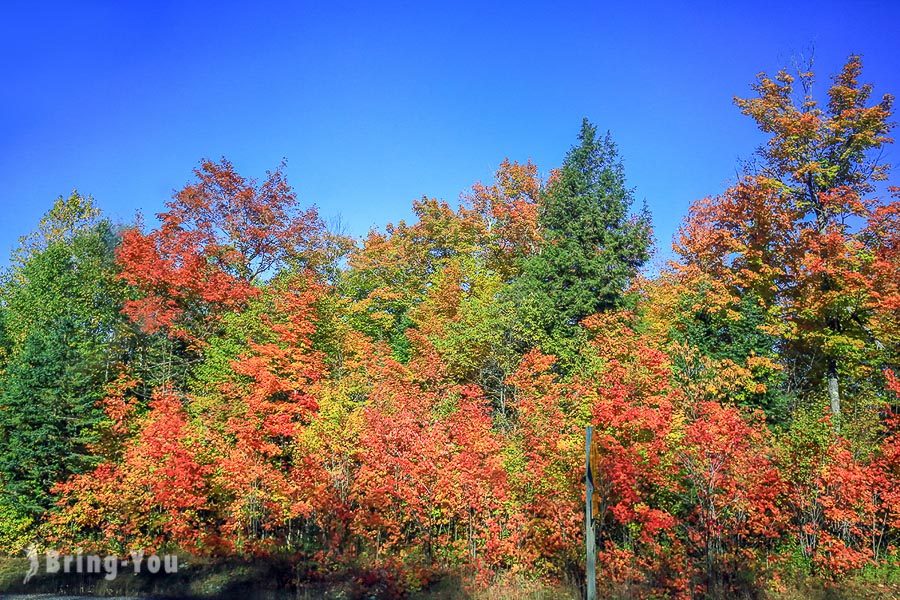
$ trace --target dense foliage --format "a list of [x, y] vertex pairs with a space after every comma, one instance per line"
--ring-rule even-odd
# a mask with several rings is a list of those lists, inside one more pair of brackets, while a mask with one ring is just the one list
[[396, 590], [421, 586], [440, 572], [463, 572], [480, 585], [507, 578], [580, 581], [584, 573], [584, 431], [592, 424], [597, 446], [596, 535], [600, 581], [610, 595], [696, 597], [775, 587], [791, 569], [835, 579], [868, 566], [895, 561], [900, 532], [900, 382], [896, 373], [900, 343], [900, 207], [878, 157], [890, 140], [891, 97], [873, 101], [871, 86], [860, 84], [861, 62], [852, 56], [819, 105], [812, 93], [812, 73], [760, 75], [753, 98], [735, 100], [769, 139], [731, 188], [693, 204], [675, 243], [675, 261], [651, 278], [641, 272], [651, 253], [652, 235], [647, 209], [635, 212], [616, 145], [586, 121], [561, 167], [542, 180], [535, 164], [503, 161], [492, 183], [473, 185], [458, 208], [429, 197], [414, 202], [415, 217], [356, 241], [328, 230], [313, 208], [302, 208], [279, 167], [260, 182], [240, 176], [228, 161], [203, 161], [153, 225], [112, 226], [85, 196], [60, 198], [35, 233], [22, 240], [0, 289], [0, 544], [10, 554], [30, 544], [120, 553], [168, 549], [213, 556], [285, 556], [318, 573], [348, 568], [391, 575]]

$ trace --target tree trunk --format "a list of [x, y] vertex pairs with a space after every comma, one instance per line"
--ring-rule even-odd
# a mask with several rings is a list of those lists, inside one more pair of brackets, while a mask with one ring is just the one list
[[841, 410], [839, 383], [836, 361], [829, 359], [827, 371], [827, 388], [833, 420], [834, 429], [839, 430], [840, 426]]

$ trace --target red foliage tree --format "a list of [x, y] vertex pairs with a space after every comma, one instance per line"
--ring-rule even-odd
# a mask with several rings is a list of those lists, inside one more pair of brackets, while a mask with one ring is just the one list
[[286, 182], [281, 168], [269, 173], [261, 184], [238, 175], [231, 163], [223, 159], [219, 164], [205, 159], [195, 171], [196, 181], [186, 186], [167, 204], [168, 210], [158, 216], [161, 222], [159, 228], [145, 234], [138, 227], [124, 231], [117, 255], [124, 280], [136, 288], [137, 297], [126, 302], [124, 311], [148, 332], [164, 330], [170, 335], [198, 343], [210, 334], [210, 327], [222, 312], [238, 308], [257, 293], [253, 283], [285, 267], [320, 266], [324, 255], [322, 225], [314, 209], [300, 210], [295, 193]]
[[499, 441], [492, 427], [489, 408], [480, 391], [474, 386], [443, 386], [440, 382], [441, 367], [436, 354], [424, 339], [416, 338], [415, 343], [426, 350], [408, 369], [389, 358], [371, 364], [373, 385], [359, 435], [358, 469], [353, 494], [357, 510], [354, 527], [372, 546], [376, 563], [390, 558], [427, 565], [433, 562], [447, 566], [462, 565], [496, 565], [500, 560], [497, 554], [500, 531], [499, 515], [507, 494], [506, 474], [502, 467]]
[[732, 593], [749, 579], [758, 577], [786, 526], [787, 516], [780, 506], [785, 487], [777, 466], [763, 415], [758, 412], [747, 419], [735, 408], [709, 402], [698, 405], [692, 420], [688, 425], [678, 453], [690, 512], [684, 520], [691, 552], [700, 558], [700, 582], [707, 593], [714, 594]]
[[207, 550], [216, 544], [214, 530], [207, 519], [212, 508], [208, 500], [209, 488], [206, 481], [211, 469], [198, 460], [197, 440], [189, 426], [181, 395], [162, 389], [153, 397], [147, 414], [139, 422], [140, 432], [125, 445], [123, 454], [118, 462], [105, 462], [92, 471], [77, 476], [58, 486], [60, 512], [53, 513], [49, 521], [51, 538], [70, 547], [87, 543], [100, 550], [110, 548], [121, 553], [139, 549], [154, 551], [171, 545], [188, 550]]

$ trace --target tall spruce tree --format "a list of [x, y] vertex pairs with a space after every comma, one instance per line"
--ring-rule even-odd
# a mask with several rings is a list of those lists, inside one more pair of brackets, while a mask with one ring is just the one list
[[101, 220], [67, 236], [50, 237], [45, 244], [23, 254], [24, 260], [10, 272], [0, 293], [0, 311], [4, 325], [4, 363], [0, 376], [0, 510], [0, 539], [8, 539], [7, 525], [38, 516], [51, 504], [51, 485], [89, 467], [88, 448], [103, 413], [98, 404], [107, 383], [116, 374], [115, 363], [121, 359], [118, 333], [123, 321], [121, 313], [122, 288], [115, 276], [114, 249], [116, 238], [107, 222]]
[[78, 323], [72, 318], [65, 317], [29, 334], [7, 374], [3, 394], [0, 398], [0, 448], [0, 469], [8, 502], [25, 514], [36, 515], [48, 507], [52, 485], [70, 474], [80, 472], [90, 465], [85, 446], [92, 438], [92, 429], [101, 419], [102, 413], [96, 405], [101, 396], [104, 367], [100, 347], [85, 339]]
[[542, 251], [525, 260], [522, 275], [514, 286], [514, 294], [520, 309], [520, 334], [528, 345], [538, 346], [565, 359], [570, 358], [577, 343], [579, 322], [589, 315], [622, 306], [625, 300], [625, 290], [639, 269], [649, 257], [652, 238], [650, 219], [646, 210], [632, 216], [633, 191], [626, 186], [623, 166], [610, 134], [599, 138], [595, 127], [585, 118], [576, 144], [568, 153], [561, 168], [554, 175], [543, 192], [539, 220], [543, 241]]

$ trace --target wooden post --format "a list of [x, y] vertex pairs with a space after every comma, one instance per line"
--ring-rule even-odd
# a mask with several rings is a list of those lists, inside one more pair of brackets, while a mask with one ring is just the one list
[[594, 529], [592, 510], [594, 488], [593, 481], [593, 475], [591, 471], [592, 427], [588, 426], [586, 432], [586, 442], [585, 483], [586, 487], [585, 500], [585, 535], [586, 557], [586, 600], [596, 600], [596, 555]]

